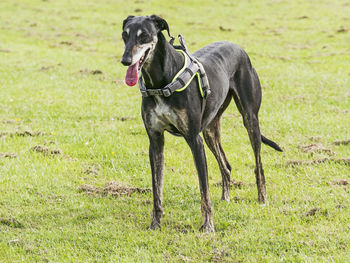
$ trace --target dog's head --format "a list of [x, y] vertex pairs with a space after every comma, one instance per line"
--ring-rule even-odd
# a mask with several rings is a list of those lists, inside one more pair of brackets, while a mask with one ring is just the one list
[[158, 16], [153, 15], [151, 16], [137, 16], [139, 17], [131, 16], [127, 17], [123, 22], [123, 29], [122, 36], [125, 46], [124, 53], [121, 62], [124, 65], [128, 67], [125, 79], [126, 84], [133, 87], [137, 82], [139, 73], [143, 65], [151, 60], [152, 55], [158, 40], [157, 36], [160, 31], [165, 30], [170, 31], [166, 21]]

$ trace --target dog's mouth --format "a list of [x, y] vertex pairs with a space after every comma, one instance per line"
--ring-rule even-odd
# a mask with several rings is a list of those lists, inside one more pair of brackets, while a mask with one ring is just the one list
[[152, 48], [148, 48], [145, 52], [141, 57], [139, 61], [138, 71], [140, 71], [143, 65], [146, 60], [147, 56], [148, 56], [151, 49]]
[[138, 80], [139, 72], [141, 71], [142, 67], [144, 64], [151, 49], [152, 48], [148, 48], [141, 57], [136, 63], [128, 67], [125, 78], [125, 81], [128, 86], [135, 86]]

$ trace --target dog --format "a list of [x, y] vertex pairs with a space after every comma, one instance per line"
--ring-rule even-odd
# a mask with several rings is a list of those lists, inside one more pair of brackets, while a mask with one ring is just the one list
[[[200, 92], [199, 83], [194, 78], [185, 90], [179, 92], [175, 92], [168, 96], [158, 95], [142, 97], [142, 117], [149, 140], [149, 156], [152, 175], [153, 203], [153, 213], [150, 229], [160, 228], [160, 224], [163, 211], [162, 204], [164, 166], [164, 131], [181, 136], [185, 139], [191, 150], [198, 175], [201, 197], [202, 225], [200, 229], [206, 232], [214, 232], [213, 213], [208, 185], [208, 175], [206, 158], [201, 132], [207, 145], [216, 158], [219, 165], [222, 177], [222, 200], [229, 201], [229, 195], [231, 167], [226, 157], [220, 141], [220, 119], [223, 113], [233, 98], [238, 109], [243, 118], [244, 125], [247, 130], [255, 158], [255, 171], [259, 202], [263, 203], [267, 202], [264, 172], [260, 155], [261, 141], [278, 151], [282, 151], [278, 145], [261, 134], [259, 126], [258, 113], [260, 107], [262, 94], [258, 75], [253, 67], [247, 54], [241, 47], [230, 42], [223, 41], [210, 44], [193, 53], [193, 57], [203, 65], [212, 92], [204, 99]], [[166, 30], [170, 36], [168, 23], [161, 17], [154, 15], [150, 16], [129, 16], [123, 21], [122, 36], [125, 46], [121, 62], [124, 66], [128, 66], [125, 79], [126, 85], [135, 86], [141, 73], [146, 90], [161, 89], [171, 83], [175, 75], [180, 71], [184, 64], [184, 55], [177, 51], [172, 44], [168, 42], [161, 31]]]

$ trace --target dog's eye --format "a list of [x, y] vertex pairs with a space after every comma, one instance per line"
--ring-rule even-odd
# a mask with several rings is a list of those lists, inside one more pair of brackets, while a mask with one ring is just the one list
[[139, 37], [139, 38], [140, 43], [146, 43], [150, 42], [150, 38], [148, 34], [146, 33], [141, 33]]
[[126, 40], [128, 38], [128, 34], [125, 30], [124, 32], [123, 30], [122, 35], [123, 40]]

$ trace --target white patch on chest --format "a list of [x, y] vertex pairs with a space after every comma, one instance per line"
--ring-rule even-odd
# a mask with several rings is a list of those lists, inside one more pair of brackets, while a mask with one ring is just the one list
[[188, 127], [187, 118], [186, 113], [185, 115], [183, 111], [174, 109], [166, 103], [163, 100], [160, 96], [155, 96], [156, 104], [155, 109], [154, 107], [153, 112], [151, 115], [151, 122], [153, 127], [161, 129], [169, 130], [171, 126], [175, 127], [179, 131], [186, 132]]
[[161, 128], [165, 129], [168, 125], [173, 123], [176, 122], [176, 115], [175, 115], [173, 110], [165, 103], [163, 101], [159, 96], [155, 96], [156, 105], [153, 109], [152, 118], [151, 117], [152, 126]]
[[175, 116], [174, 112], [168, 105], [158, 98], [157, 100], [157, 97], [159, 96], [156, 96], [157, 103], [155, 109], [155, 111], [158, 116], [171, 117], [171, 115], [173, 115]]

